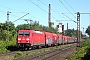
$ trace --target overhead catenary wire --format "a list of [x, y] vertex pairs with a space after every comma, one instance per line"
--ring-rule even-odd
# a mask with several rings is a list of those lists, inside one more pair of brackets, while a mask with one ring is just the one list
[[[39, 0], [41, 3], [48, 7], [45, 3], [40, 0]], [[58, 12], [51, 8], [51, 10], [55, 11], [57, 13], [62, 17], [59, 13], [60, 12]], [[72, 19], [65, 15], [67, 17], [70, 19], [69, 21], [72, 21], [70, 20], [74, 21], [76, 24], [76, 21], [72, 20]], [[61, 21], [60, 19], [59, 23]], [[57, 21], [57, 20], [56, 19], [56, 21]]]
[[72, 21], [76, 23], [78, 23], [72, 19], [63, 13], [61, 13]]
[[71, 4], [68, 4], [66, 0], [64, 0], [72, 9], [75, 13], [76, 11], [69, 5]]
[[[46, 13], [49, 13], [46, 11], [38, 5], [30, 0], [29, 1], [38, 7]], [[51, 15], [55, 20], [56, 18], [55, 17]]]
[[[5, 6], [0, 5], [0, 6], [9, 10], [15, 10], [13, 11], [11, 12], [13, 13], [28, 13], [26, 12], [21, 12], [15, 9], [10, 8]], [[0, 12], [1, 12], [6, 14], [7, 12], [0, 10]], [[11, 14], [9, 14], [15, 17], [19, 17], [20, 16], [18, 16]], [[32, 17], [38, 19], [36, 17], [32, 16]], [[18, 21], [16, 20], [12, 22]], [[20, 18], [17, 20], [22, 19]], [[42, 23], [44, 23], [43, 21]], [[30, 13], [30, 15], [31, 15], [31, 14]], [[7, 17], [7, 16], [6, 15], [6, 17]], [[40, 20], [40, 22], [41, 22], [41, 21]]]
[[62, 2], [63, 1], [59, 0], [60, 4], [61, 2], [63, 6], [71, 13], [74, 18], [76, 18], [70, 11]]
[[[15, 9], [10, 8], [2, 5], [0, 5], [0, 6], [9, 10], [15, 10], [10, 12], [17, 13], [28, 13], [26, 12], [22, 12]], [[20, 17], [15, 15], [13, 15], [15, 14], [9, 14], [15, 17]], [[4, 11], [0, 10], [0, 12], [7, 13]], [[16, 11], [18, 12], [15, 12]]]
[[[5, 13], [6, 15], [7, 12], [0, 10], [0, 12]], [[11, 14], [9, 14], [15, 17], [19, 17], [18, 16]]]
[[19, 18], [13, 21], [14, 22], [18, 20], [19, 20], [25, 16], [29, 14], [28, 12], [27, 14], [26, 14]]
[[[68, 21], [72, 21], [76, 23], [77, 23], [77, 22], [73, 20], [64, 14], [64, 15], [71, 20]], [[47, 7], [48, 7], [45, 3], [40, 0], [39, 1]], [[51, 8], [52, 11], [54, 11], [60, 15], [59, 12], [58, 12]], [[59, 23], [61, 21], [60, 19]], [[57, 21], [57, 20], [56, 19], [56, 21]]]
[[9, 10], [19, 11], [13, 13], [26, 13], [28, 12], [24, 12], [16, 10], [17, 9], [14, 9], [1, 5], [0, 6]]
[[[0, 6], [9, 10], [15, 10], [10, 12], [12, 13], [29, 13], [27, 12], [21, 12], [17, 10], [4, 6], [0, 5]], [[11, 14], [9, 15], [16, 17], [20, 17], [15, 15], [13, 15], [15, 14]], [[5, 13], [6, 14], [7, 12], [0, 10], [0, 12]], [[38, 19], [36, 17], [31, 15], [31, 12], [30, 14], [32, 17]], [[6, 17], [7, 17], [8, 16], [6, 16]], [[41, 22], [41, 21], [40, 20], [40, 22]], [[43, 23], [43, 22], [42, 21], [42, 23]]]
[[[15, 9], [10, 8], [2, 5], [0, 5], [0, 6], [9, 10], [15, 10], [10, 12], [17, 13], [29, 13], [27, 12], [22, 12]], [[20, 17], [18, 16], [11, 14], [9, 14], [15, 17]], [[7, 13], [5, 12], [0, 10], [0, 12]], [[18, 12], [15, 12], [16, 11]]]
[[[15, 10], [10, 12], [12, 13], [28, 13], [26, 12], [21, 12], [17, 10], [4, 6], [0, 5], [0, 6], [9, 10]], [[4, 13], [8, 13], [7, 12], [0, 10], [0, 12]], [[20, 17], [18, 16], [11, 14], [9, 14], [15, 17]], [[15, 12], [16, 11], [18, 12]], [[35, 18], [35, 17], [34, 16], [34, 18]]]
[[[13, 11], [11, 12], [13, 13], [29, 13], [27, 12], [22, 12], [15, 9], [10, 8], [2, 5], [0, 5], [0, 7], [7, 8], [5, 9], [11, 10], [15, 10]], [[44, 12], [49, 13], [43, 9], [42, 8], [38, 6], [38, 7], [44, 11]], [[19, 17], [18, 16], [11, 14], [9, 14], [15, 17]], [[0, 12], [4, 13], [8, 13], [7, 12], [1, 11]], [[52, 17], [55, 19], [56, 19], [53, 15]], [[31, 14], [30, 13], [30, 15], [31, 15]], [[35, 17], [34, 16], [34, 18], [35, 18]], [[41, 22], [41, 21], [40, 20], [40, 22]]]
[[[60, 13], [55, 10], [51, 8], [51, 10], [55, 12], [60, 16], [63, 18], [65, 18], [61, 16]], [[44, 5], [47, 7], [48, 7], [45, 3], [40, 0], [37, 1], [39, 1]]]
[[48, 12], [44, 10], [44, 9], [40, 7], [35, 3], [30, 0], [29, 1], [38, 7], [45, 12], [48, 13]]
[[[1, 7], [12, 10], [15, 10], [10, 12], [14, 13], [27, 13], [29, 12], [21, 12], [17, 10], [4, 6], [0, 5]], [[7, 12], [0, 10], [0, 12], [5, 13], [6, 15]], [[15, 17], [20, 17], [12, 14], [11, 14], [9, 14]], [[30, 14], [31, 16], [35, 18], [37, 17], [32, 16], [30, 12]], [[17, 11], [18, 12], [16, 12], [16, 11]]]
[[0, 10], [0, 12], [5, 13], [7, 12]]

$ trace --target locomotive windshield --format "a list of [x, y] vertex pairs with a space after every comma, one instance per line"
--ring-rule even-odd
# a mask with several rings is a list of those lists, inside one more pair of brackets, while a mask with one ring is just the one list
[[29, 36], [30, 34], [30, 32], [19, 32], [19, 36]]

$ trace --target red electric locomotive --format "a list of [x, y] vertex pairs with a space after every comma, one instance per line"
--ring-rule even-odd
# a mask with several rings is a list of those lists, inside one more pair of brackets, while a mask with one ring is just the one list
[[31, 30], [19, 30], [18, 33], [17, 42], [17, 46], [20, 48], [28, 48], [28, 49], [32, 47], [33, 48], [39, 46], [44, 46], [45, 44], [45, 34], [43, 32]]

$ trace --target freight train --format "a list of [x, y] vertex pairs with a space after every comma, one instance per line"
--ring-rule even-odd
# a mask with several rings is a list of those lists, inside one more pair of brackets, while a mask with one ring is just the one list
[[52, 46], [64, 44], [72, 43], [77, 42], [77, 39], [72, 37], [66, 36], [65, 36], [58, 34], [47, 32], [40, 31], [30, 30], [18, 30], [17, 40], [17, 44], [18, 48], [27, 49], [31, 48], [32, 49], [39, 47], [37, 48], [39, 48]]

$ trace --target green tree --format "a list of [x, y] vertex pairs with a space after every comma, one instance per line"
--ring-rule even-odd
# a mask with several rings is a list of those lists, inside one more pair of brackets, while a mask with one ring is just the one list
[[35, 21], [32, 25], [31, 23], [31, 27], [29, 24], [26, 24], [18, 25], [16, 28], [17, 31], [21, 29], [29, 29], [30, 26], [30, 29], [37, 30], [43, 30], [48, 32], [57, 33], [59, 33], [56, 31], [58, 30], [51, 27], [49, 29], [47, 26], [43, 26], [38, 23], [40, 22]]
[[57, 29], [55, 29], [52, 27], [49, 28], [48, 27], [46, 31], [48, 32], [57, 33], [55, 34], [59, 33]]
[[89, 36], [90, 38], [90, 27], [89, 25], [86, 31], [85, 31]]
[[[72, 29], [68, 29], [68, 31], [67, 29], [64, 35], [72, 37], [77, 37], [77, 30]], [[84, 36], [80, 30], [81, 36], [82, 38]]]
[[[9, 23], [8, 25], [6, 21], [5, 23], [0, 23], [0, 40], [7, 40], [7, 39], [9, 36], [9, 40], [14, 37], [14, 36], [16, 33], [16, 29], [13, 23], [10, 21], [11, 22], [7, 22]], [[9, 31], [8, 29], [9, 27]]]
[[17, 25], [16, 29], [17, 31], [23, 29], [29, 29], [29, 25], [27, 24], [20, 24], [22, 25]]
[[72, 29], [68, 29], [67, 31], [66, 29], [65, 35], [68, 36], [72, 37], [73, 30]]

